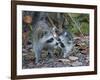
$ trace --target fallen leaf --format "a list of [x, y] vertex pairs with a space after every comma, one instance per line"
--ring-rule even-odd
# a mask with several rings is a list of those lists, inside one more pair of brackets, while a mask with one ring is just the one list
[[69, 56], [69, 59], [74, 61], [78, 59], [78, 57], [73, 56]]
[[70, 60], [68, 59], [60, 59], [57, 61], [62, 62], [65, 64], [71, 63], [70, 62]]

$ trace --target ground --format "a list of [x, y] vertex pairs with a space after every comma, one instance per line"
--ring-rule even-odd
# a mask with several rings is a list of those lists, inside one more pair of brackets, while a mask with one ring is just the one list
[[46, 51], [43, 51], [41, 55], [41, 59], [38, 65], [35, 64], [35, 59], [34, 55], [32, 51], [32, 44], [28, 44], [26, 49], [23, 48], [22, 59], [23, 59], [22, 62], [23, 65], [22, 66], [23, 69], [36, 68], [46, 68], [53, 67], [51, 68], [56, 67], [69, 67], [84, 66], [89, 66], [89, 37], [87, 36], [83, 37], [81, 36], [79, 37], [75, 37], [74, 39], [74, 43], [75, 45], [70, 53], [70, 54], [69, 56], [65, 58], [57, 56], [55, 56], [52, 58], [48, 58]]

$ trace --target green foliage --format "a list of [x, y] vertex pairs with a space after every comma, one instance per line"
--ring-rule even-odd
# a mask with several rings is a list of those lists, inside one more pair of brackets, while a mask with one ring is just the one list
[[67, 25], [65, 27], [71, 32], [75, 35], [76, 34], [80, 34], [80, 33], [84, 35], [88, 35], [89, 33], [89, 14], [85, 14], [75, 13], [65, 13], [64, 16], [65, 14], [65, 18], [67, 22]]
[[[73, 35], [80, 34], [84, 35], [84, 36], [89, 34], [89, 14], [77, 13], [60, 13], [64, 15], [63, 17], [65, 18], [65, 22], [63, 24], [64, 27], [68, 29], [67, 30], [73, 34]], [[49, 13], [48, 14], [48, 15], [51, 19], [55, 26], [58, 27], [60, 21], [64, 21], [63, 20], [57, 21], [60, 19], [57, 18], [57, 14], [59, 13], [55, 13], [51, 12]], [[32, 27], [33, 25], [28, 26], [30, 27], [30, 38], [32, 34]], [[52, 26], [51, 24], [50, 26]]]
[[85, 22], [82, 22], [81, 24], [81, 28], [80, 28], [82, 32], [84, 35], [88, 35], [89, 33], [89, 24]]

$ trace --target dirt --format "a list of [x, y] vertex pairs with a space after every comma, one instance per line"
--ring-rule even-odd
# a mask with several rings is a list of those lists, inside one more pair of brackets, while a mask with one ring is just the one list
[[82, 38], [84, 37], [79, 37], [77, 38], [76, 36], [75, 41], [74, 45], [75, 43], [75, 45], [72, 51], [71, 51], [69, 56], [65, 58], [57, 56], [52, 57], [54, 58], [49, 58], [47, 52], [43, 51], [42, 56], [41, 54], [41, 58], [38, 64], [35, 64], [35, 59], [33, 51], [32, 53], [32, 48], [31, 44], [27, 46], [29, 47], [25, 49], [23, 47], [22, 60], [23, 58], [22, 63], [23, 63], [22, 66], [23, 69], [36, 68], [47, 68], [51, 67], [49, 68], [53, 67], [51, 68], [58, 67], [70, 67], [85, 66], [89, 66], [89, 43], [88, 45], [89, 40], [87, 36], [86, 37]]

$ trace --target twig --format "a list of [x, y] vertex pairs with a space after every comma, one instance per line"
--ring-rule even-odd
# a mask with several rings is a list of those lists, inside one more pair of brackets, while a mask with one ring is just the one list
[[49, 21], [54, 28], [56, 28], [56, 27], [53, 22], [49, 16], [47, 16]]

